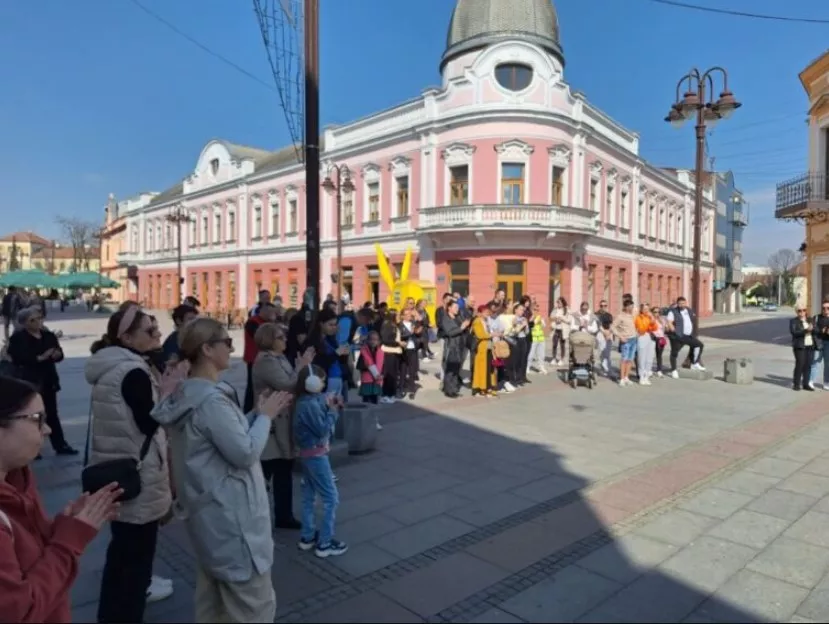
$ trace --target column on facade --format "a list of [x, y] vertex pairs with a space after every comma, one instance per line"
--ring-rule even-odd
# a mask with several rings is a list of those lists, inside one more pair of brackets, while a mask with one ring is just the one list
[[436, 273], [435, 256], [435, 249], [432, 240], [427, 236], [421, 236], [418, 240], [419, 255], [418, 256], [418, 278], [436, 284], [437, 277]]
[[585, 160], [586, 156], [585, 154], [586, 134], [577, 132], [573, 138], [573, 152], [572, 165], [574, 169], [572, 178], [574, 188], [571, 192], [572, 201], [574, 206], [584, 208], [588, 208], [585, 204], [585, 189], [586, 177]]
[[249, 198], [248, 190], [246, 185], [240, 185], [238, 189], [239, 190], [237, 206], [238, 236], [238, 246], [240, 259], [238, 275], [239, 283], [236, 285], [235, 302], [228, 302], [230, 308], [246, 308], [249, 302], [245, 301], [248, 291], [248, 260], [249, 238], [249, 224], [251, 205]]
[[586, 251], [585, 246], [581, 243], [575, 243], [571, 248], [568, 264], [570, 271], [570, 292], [569, 299], [571, 307], [580, 305], [580, 302], [584, 300], [583, 286], [584, 272], [583, 268], [584, 264], [584, 258]]

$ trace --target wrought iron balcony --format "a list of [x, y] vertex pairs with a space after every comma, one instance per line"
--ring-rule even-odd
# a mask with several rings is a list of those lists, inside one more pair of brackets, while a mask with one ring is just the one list
[[538, 229], [556, 231], [595, 234], [598, 230], [598, 216], [592, 211], [579, 208], [537, 204], [476, 204], [444, 206], [421, 209], [418, 229], [424, 231], [433, 231], [467, 229]]
[[731, 219], [732, 224], [738, 227], [744, 227], [748, 226], [749, 220], [747, 211], [743, 209], [735, 209], [732, 214]]
[[829, 209], [829, 189], [827, 172], [809, 172], [795, 178], [777, 185], [775, 217], [781, 219], [806, 221], [818, 215], [825, 217]]

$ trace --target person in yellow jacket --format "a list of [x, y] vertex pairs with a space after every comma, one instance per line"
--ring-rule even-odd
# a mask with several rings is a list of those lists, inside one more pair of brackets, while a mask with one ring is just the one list
[[539, 303], [532, 303], [532, 312], [531, 323], [532, 325], [530, 350], [527, 367], [527, 371], [534, 370], [542, 374], [546, 375], [548, 372], [545, 365], [546, 345], [546, 321], [544, 315], [541, 314], [541, 309]]

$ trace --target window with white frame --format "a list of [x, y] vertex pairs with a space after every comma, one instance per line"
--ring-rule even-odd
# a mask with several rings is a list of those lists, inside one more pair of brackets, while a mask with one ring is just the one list
[[684, 246], [684, 240], [683, 219], [682, 214], [678, 214], [676, 220], [676, 235], [678, 244], [680, 247]]
[[254, 206], [253, 225], [253, 239], [260, 239], [262, 236], [262, 207], [263, 206], [259, 205]]
[[146, 252], [152, 252], [154, 248], [154, 233], [152, 225], [148, 224], [145, 224], [145, 232]]
[[367, 222], [372, 223], [379, 222], [380, 218], [380, 186], [379, 182], [372, 182], [367, 184], [366, 188], [367, 196]]
[[280, 232], [280, 207], [278, 199], [271, 199], [270, 204], [270, 224], [269, 235], [271, 238], [279, 236]]
[[214, 215], [214, 220], [213, 243], [217, 243], [221, 241], [223, 236], [222, 229], [222, 217], [221, 213], [217, 211]]
[[667, 223], [666, 216], [666, 212], [663, 207], [659, 212], [659, 238], [662, 240], [666, 240], [667, 236], [666, 227]]
[[396, 185], [397, 189], [396, 198], [397, 203], [396, 218], [403, 218], [409, 216], [409, 176], [407, 175], [396, 177]]
[[288, 234], [296, 234], [298, 231], [298, 200], [295, 198], [291, 198], [288, 203]]
[[165, 225], [164, 232], [164, 244], [163, 246], [165, 250], [170, 250], [173, 246], [172, 227], [169, 223]]
[[551, 205], [560, 206], [564, 204], [564, 184], [565, 168], [557, 165], [553, 165], [551, 175]]
[[596, 179], [591, 179], [589, 189], [589, 206], [591, 211], [598, 212], [599, 208], [598, 201], [598, 187], [599, 181]]
[[210, 239], [209, 232], [209, 220], [207, 215], [203, 215], [201, 222], [201, 230], [200, 245], [204, 245], [208, 244]]
[[131, 252], [135, 253], [139, 251], [139, 231], [137, 225], [133, 225], [131, 229], [131, 233], [130, 250]]
[[615, 185], [609, 183], [606, 187], [606, 199], [607, 223], [610, 225], [616, 225]]
[[188, 223], [188, 247], [194, 247], [197, 242], [197, 224], [196, 219], [191, 217]]
[[469, 165], [457, 165], [449, 168], [450, 180], [450, 194], [449, 203], [454, 206], [461, 205], [468, 205], [469, 201]]
[[232, 242], [236, 240], [236, 214], [234, 210], [228, 211], [227, 240], [228, 242]]
[[525, 165], [522, 163], [510, 163], [506, 162], [501, 164], [501, 177], [502, 199], [502, 204], [520, 204], [524, 203], [525, 195], [524, 181], [525, 171]]
[[630, 228], [629, 219], [630, 218], [629, 211], [629, 192], [627, 189], [623, 188], [620, 193], [620, 216], [619, 223], [621, 228]]
[[675, 242], [676, 235], [675, 226], [675, 215], [673, 211], [668, 213], [667, 222], [667, 230], [668, 228], [667, 237], [667, 242], [671, 243]]
[[656, 237], [656, 207], [652, 203], [649, 207], [648, 220], [647, 232], [650, 237]]
[[341, 202], [341, 227], [353, 227], [355, 222], [354, 203], [354, 191], [343, 192]]

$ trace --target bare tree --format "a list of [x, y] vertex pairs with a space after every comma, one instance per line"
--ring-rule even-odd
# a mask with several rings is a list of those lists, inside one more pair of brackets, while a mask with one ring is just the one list
[[76, 218], [59, 218], [58, 221], [63, 231], [64, 236], [71, 247], [73, 251], [73, 260], [72, 264], [75, 271], [79, 271], [88, 270], [90, 259], [95, 256], [97, 252], [93, 248], [97, 241], [99, 226], [94, 222], [84, 220]]
[[795, 296], [793, 287], [796, 274], [796, 269], [802, 260], [802, 254], [796, 251], [789, 249], [780, 249], [769, 257], [768, 263], [773, 279], [771, 286], [775, 293], [779, 290], [779, 299], [784, 304], [793, 304]]

